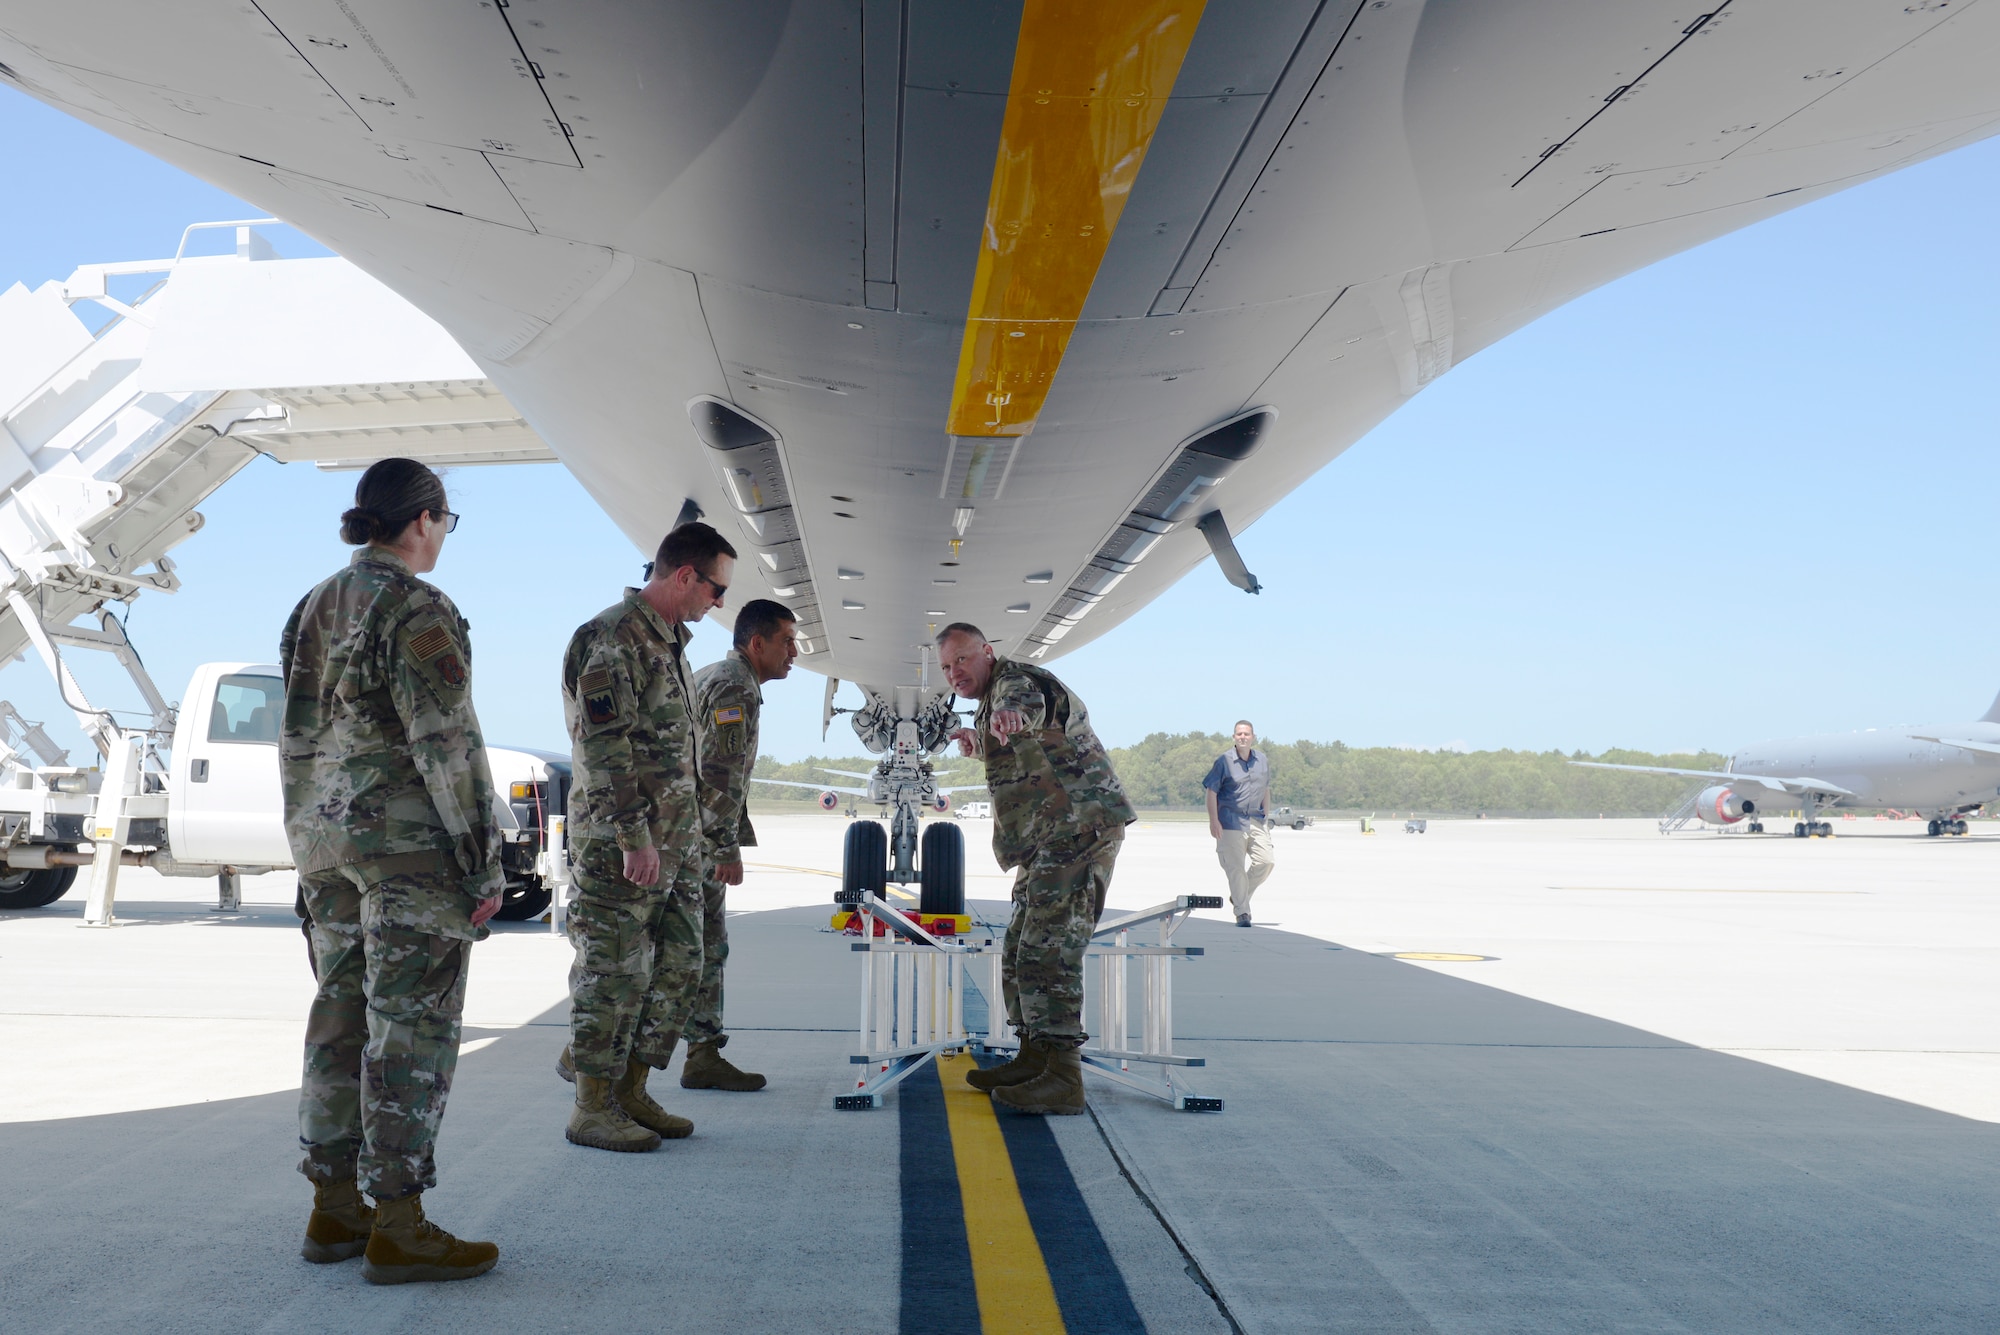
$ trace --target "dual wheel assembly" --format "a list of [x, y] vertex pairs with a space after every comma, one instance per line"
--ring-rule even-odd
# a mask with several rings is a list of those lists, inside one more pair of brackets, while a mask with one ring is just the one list
[[1962, 819], [1945, 820], [1933, 819], [1928, 822], [1927, 833], [1932, 836], [1949, 835], [1964, 835], [1968, 833], [1967, 823]]
[[1831, 822], [1814, 821], [1796, 823], [1794, 829], [1794, 837], [1831, 837], [1833, 832]]
[[21, 910], [42, 908], [59, 900], [70, 890], [77, 876], [76, 866], [28, 870], [0, 869], [0, 910]]
[[[934, 822], [924, 830], [919, 848], [918, 877], [920, 892], [918, 910], [921, 914], [958, 915], [965, 913], [965, 854], [962, 828], [951, 822]], [[842, 879], [844, 891], [864, 891], [878, 898], [886, 898], [889, 869], [888, 832], [876, 821], [857, 821], [849, 825], [844, 842]]]

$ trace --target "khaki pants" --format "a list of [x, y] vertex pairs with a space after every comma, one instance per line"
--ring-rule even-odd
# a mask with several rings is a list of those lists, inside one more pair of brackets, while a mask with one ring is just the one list
[[1251, 912], [1251, 897], [1274, 869], [1273, 843], [1267, 824], [1254, 822], [1239, 830], [1224, 829], [1216, 842], [1217, 856], [1228, 882], [1232, 913], [1240, 917]]

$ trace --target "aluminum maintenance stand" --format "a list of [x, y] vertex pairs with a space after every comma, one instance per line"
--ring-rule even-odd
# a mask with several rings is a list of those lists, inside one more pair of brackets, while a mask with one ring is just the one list
[[[864, 1069], [851, 1093], [835, 1097], [836, 1109], [879, 1108], [887, 1091], [940, 1055], [955, 1051], [1013, 1053], [1021, 1046], [1002, 1003], [1000, 949], [990, 938], [962, 942], [937, 938], [903, 912], [865, 892], [842, 891], [835, 902], [855, 909], [864, 939], [851, 947], [863, 956], [857, 1051], [849, 1061]], [[1195, 1094], [1175, 1071], [1205, 1066], [1205, 1059], [1176, 1054], [1173, 1049], [1172, 965], [1174, 959], [1201, 956], [1203, 948], [1172, 945], [1174, 933], [1195, 908], [1221, 908], [1220, 897], [1184, 895], [1155, 907], [1105, 920], [1095, 931], [1084, 960], [1085, 1015], [1097, 1034], [1082, 1051], [1084, 1065], [1106, 1078], [1187, 1111], [1222, 1111], [1223, 1099]], [[964, 990], [979, 962], [986, 963], [983, 991], [989, 1021], [984, 1036], [970, 1035], [965, 1026]], [[1140, 961], [1139, 1035], [1134, 1045], [1131, 964]], [[1133, 932], [1156, 923], [1155, 942], [1134, 943]]]

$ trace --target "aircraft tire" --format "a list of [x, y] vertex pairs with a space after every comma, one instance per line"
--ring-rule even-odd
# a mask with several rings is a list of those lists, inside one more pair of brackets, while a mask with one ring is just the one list
[[1956, 820], [1952, 823], [1953, 827], [1952, 832], [1954, 835], [1963, 836], [1968, 833], [1968, 825], [1963, 819]]
[[1794, 832], [1794, 836], [1800, 838], [1807, 837], [1807, 831], [1804, 822], [1795, 823]]
[[41, 908], [60, 900], [69, 890], [75, 881], [78, 869], [73, 867], [21, 870], [0, 875], [0, 909], [24, 910]]
[[953, 823], [934, 822], [924, 831], [920, 851], [920, 891], [919, 912], [926, 914], [963, 914], [965, 910], [965, 855], [962, 829]]
[[1941, 822], [1935, 819], [1928, 821], [1927, 834], [1934, 837], [1941, 834]]
[[498, 921], [527, 921], [538, 917], [549, 909], [553, 899], [552, 892], [538, 879], [508, 882], [503, 892], [501, 906], [494, 916]]
[[886, 898], [887, 868], [887, 833], [878, 822], [870, 820], [856, 820], [848, 826], [844, 841], [842, 874], [843, 890], [868, 892], [877, 898]]

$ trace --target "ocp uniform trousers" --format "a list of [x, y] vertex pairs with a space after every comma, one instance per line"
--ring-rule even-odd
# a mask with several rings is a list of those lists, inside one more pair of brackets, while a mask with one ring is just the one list
[[661, 874], [657, 886], [639, 888], [622, 877], [622, 851], [611, 840], [577, 840], [575, 851], [576, 896], [567, 913], [567, 930], [576, 955], [570, 972], [572, 1055], [578, 1072], [615, 1081], [631, 1059], [659, 1069], [666, 1067], [694, 1006], [702, 975], [702, 860], [699, 846], [661, 849]]
[[444, 854], [409, 854], [299, 876], [318, 985], [308, 1018], [300, 1101], [301, 1172], [317, 1183], [353, 1181], [377, 1200], [399, 1199], [435, 1186], [435, 1142], [455, 1072], [471, 939], [439, 931], [485, 935], [470, 925], [470, 900], [459, 913], [437, 914], [432, 906], [458, 895], [458, 868]]
[[1042, 1037], [1075, 1048], [1088, 1038], [1082, 1027], [1083, 956], [1103, 909], [1115, 860], [1122, 843], [1122, 829], [1115, 834], [1042, 849], [1016, 871], [1012, 916], [1002, 946], [1002, 992], [1008, 1018], [1025, 1041]]
[[1232, 912], [1239, 916], [1249, 914], [1252, 896], [1274, 869], [1273, 843], [1268, 825], [1262, 822], [1250, 822], [1240, 829], [1224, 829], [1216, 842], [1217, 855], [1228, 884]]
[[723, 974], [729, 951], [726, 924], [726, 885], [714, 875], [711, 866], [702, 881], [702, 940], [703, 960], [700, 979], [689, 1018], [682, 1032], [690, 1044], [713, 1041], [724, 1034], [724, 997]]

